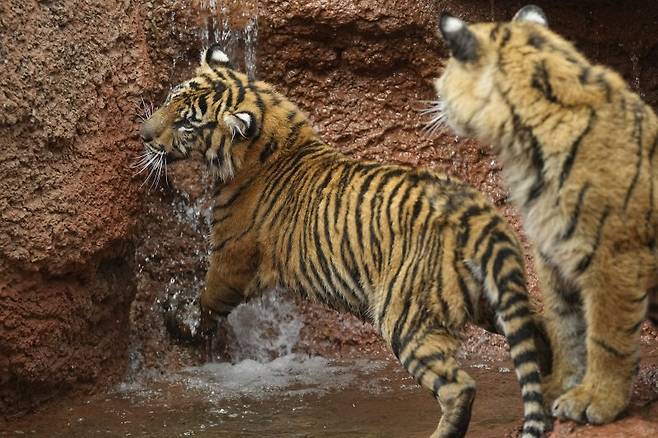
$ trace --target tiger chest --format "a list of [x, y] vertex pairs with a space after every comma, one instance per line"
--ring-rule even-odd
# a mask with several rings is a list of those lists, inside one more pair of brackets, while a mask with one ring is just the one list
[[568, 217], [562, 213], [562, 209], [553, 193], [552, 188], [548, 187], [535, 199], [531, 202], [526, 201], [533, 185], [533, 178], [528, 176], [506, 174], [506, 180], [510, 191], [513, 204], [521, 214], [524, 230], [536, 249], [544, 254], [549, 254], [555, 251], [568, 222]]

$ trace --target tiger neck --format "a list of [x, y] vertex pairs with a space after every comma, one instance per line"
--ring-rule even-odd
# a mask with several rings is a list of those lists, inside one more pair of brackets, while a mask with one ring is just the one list
[[[311, 145], [325, 144], [320, 138], [306, 118], [296, 122], [292, 121], [287, 129], [276, 127], [268, 132], [264, 132], [259, 142], [259, 147], [253, 148], [259, 152], [256, 158], [258, 163], [264, 165], [282, 155], [293, 154]], [[325, 147], [330, 148], [330, 146]]]
[[557, 182], [560, 177], [555, 174], [556, 160], [560, 160], [561, 155], [547, 153], [532, 133], [529, 131], [510, 138], [504, 143], [496, 145], [496, 152], [501, 161], [503, 178], [510, 193], [511, 200], [520, 212], [526, 233], [537, 243], [537, 249], [548, 254], [548, 247], [565, 226], [559, 203], [559, 187]]

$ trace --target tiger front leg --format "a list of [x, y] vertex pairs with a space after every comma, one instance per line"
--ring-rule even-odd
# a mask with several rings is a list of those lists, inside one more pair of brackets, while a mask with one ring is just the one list
[[[549, 340], [550, 348], [540, 348], [540, 362], [550, 362], [551, 373], [543, 378], [543, 393], [546, 404], [550, 406], [554, 400], [566, 391], [580, 383], [585, 372], [586, 355], [585, 342], [586, 327], [582, 308], [581, 291], [574, 285], [565, 280], [555, 267], [547, 263], [540, 255], [535, 255], [536, 267], [539, 278], [543, 296], [544, 304], [543, 321], [536, 317], [540, 327], [544, 329]], [[547, 353], [552, 355], [551, 359], [544, 357]]]
[[213, 252], [210, 258], [206, 279], [206, 283], [199, 297], [200, 313], [200, 328], [202, 333], [206, 335], [213, 334], [217, 328], [217, 317], [227, 316], [234, 308], [255, 294], [260, 287], [260, 282], [258, 278], [258, 252], [254, 245], [245, 245], [235, 246], [221, 252]]
[[583, 299], [587, 321], [587, 371], [581, 383], [555, 400], [552, 407], [553, 415], [559, 418], [595, 424], [603, 424], [614, 420], [628, 405], [631, 393], [631, 384], [636, 372], [639, 358], [639, 341], [641, 326], [646, 317], [647, 301], [646, 289], [648, 276], [653, 272], [650, 252], [641, 249], [613, 254], [598, 254], [584, 273]]
[[472, 407], [476, 391], [475, 382], [465, 371], [461, 370], [454, 356], [459, 343], [457, 338], [444, 329], [436, 328], [425, 329], [421, 328], [401, 350], [399, 358], [403, 365], [421, 386], [431, 391], [441, 407], [442, 413], [438, 426], [430, 438], [459, 438], [465, 436], [470, 422]]

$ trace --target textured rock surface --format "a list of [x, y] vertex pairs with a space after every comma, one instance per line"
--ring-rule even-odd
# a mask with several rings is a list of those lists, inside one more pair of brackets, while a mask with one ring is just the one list
[[135, 136], [134, 103], [146, 84], [143, 71], [144, 46], [140, 11], [124, 1], [100, 2], [96, 5], [80, 1], [53, 2], [9, 1], [0, 3], [0, 167], [0, 412], [7, 414], [29, 408], [37, 401], [73, 387], [91, 386], [120, 371], [126, 362], [127, 332], [127, 312], [135, 292], [132, 242], [139, 193], [127, 165], [139, 149]]
[[[106, 2], [11, 0], [0, 4], [0, 136], [0, 340], [0, 413], [22, 412], [42, 400], [75, 387], [93, 387], [122, 372], [127, 365], [171, 367], [201, 359], [198, 347], [174, 344], [165, 333], [161, 308], [173, 295], [189, 300], [203, 281], [208, 180], [200, 162], [179, 163], [169, 171], [170, 185], [148, 192], [127, 167], [138, 153], [136, 104], [142, 96], [159, 104], [168, 87], [190, 74], [207, 30], [208, 14], [202, 10], [203, 1]], [[469, 20], [509, 19], [522, 3], [516, 1], [306, 0], [240, 2], [243, 8], [258, 10], [257, 76], [274, 83], [310, 114], [324, 138], [354, 156], [429, 166], [458, 176], [481, 188], [517, 224], [499, 179], [499, 165], [486, 147], [444, 132], [429, 138], [421, 133], [423, 122], [417, 110], [434, 97], [430, 81], [439, 74], [445, 50], [434, 35], [437, 13], [445, 8]], [[554, 28], [573, 39], [593, 59], [617, 67], [655, 108], [658, 101], [658, 7], [649, 0], [621, 8], [616, 2], [566, 0], [562, 2], [542, 2]], [[371, 329], [346, 316], [338, 316], [316, 305], [302, 305], [307, 322], [301, 349], [329, 354], [382, 349]], [[655, 362], [647, 362], [633, 397], [647, 402], [656, 398]], [[651, 427], [651, 407], [634, 406], [634, 416], [614, 425], [621, 428]], [[572, 428], [584, 437], [600, 429], [558, 425], [554, 436], [566, 436]], [[245, 26], [247, 16], [233, 12], [229, 22], [236, 27]]]

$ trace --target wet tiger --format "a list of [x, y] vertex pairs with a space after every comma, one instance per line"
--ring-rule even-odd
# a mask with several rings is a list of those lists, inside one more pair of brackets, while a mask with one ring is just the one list
[[647, 315], [655, 324], [658, 320], [656, 239], [658, 191], [655, 187], [656, 149], [658, 145], [658, 125], [655, 112], [631, 91], [619, 75], [608, 68], [590, 63], [572, 44], [548, 29], [544, 12], [534, 5], [521, 9], [511, 22], [468, 25], [447, 13], [440, 19], [440, 31], [453, 54], [437, 84], [436, 122], [445, 122], [457, 132], [490, 143], [499, 155], [512, 200], [523, 215], [525, 229], [536, 249], [535, 259], [543, 290], [546, 323], [553, 350], [553, 371], [545, 384], [545, 399], [552, 404], [552, 413], [559, 418], [602, 424], [614, 420], [629, 403], [631, 384], [638, 365], [640, 328]]
[[428, 171], [351, 159], [320, 140], [308, 118], [292, 103], [266, 83], [252, 80], [232, 68], [226, 55], [214, 44], [203, 55], [195, 77], [174, 88], [162, 106], [144, 123], [141, 132], [152, 168], [160, 169], [159, 160], [184, 158], [199, 150], [219, 179], [213, 197], [211, 251], [205, 287], [200, 297], [203, 330], [211, 330], [215, 324], [213, 316], [227, 315], [235, 306], [267, 288], [279, 286], [355, 314], [375, 325], [404, 367], [439, 401], [443, 413], [434, 437], [463, 437], [467, 431], [476, 384], [458, 365], [455, 354], [463, 327], [469, 320], [491, 326], [494, 320], [507, 336], [524, 400], [523, 437], [539, 437], [544, 429], [541, 386], [533, 337], [535, 330], [527, 295], [522, 253], [513, 230], [480, 193], [461, 182]]

